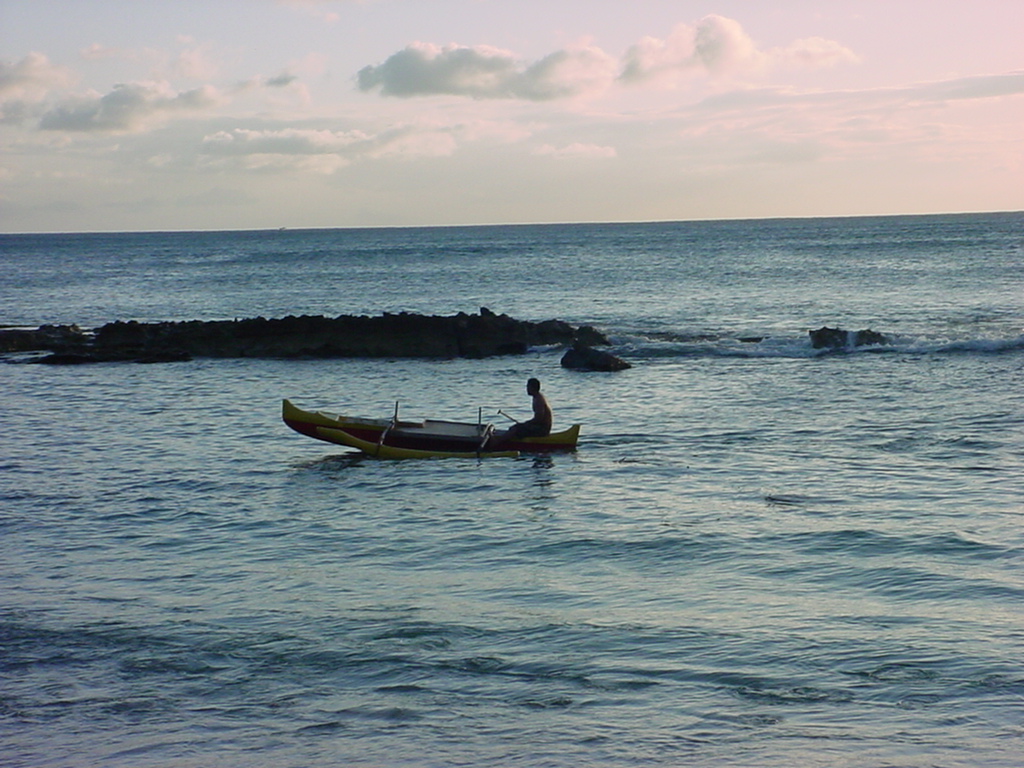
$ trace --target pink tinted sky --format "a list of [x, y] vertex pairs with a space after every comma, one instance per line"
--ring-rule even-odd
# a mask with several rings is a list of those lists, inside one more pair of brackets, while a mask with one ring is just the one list
[[855, 1], [549, 0], [293, 0], [0, 0], [0, 231], [60, 231], [424, 225], [565, 221], [617, 221], [1024, 210], [1024, 2]]

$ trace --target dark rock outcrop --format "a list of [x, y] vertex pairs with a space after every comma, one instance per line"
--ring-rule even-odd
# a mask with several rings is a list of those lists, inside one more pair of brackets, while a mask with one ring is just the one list
[[841, 349], [860, 346], [875, 345], [884, 345], [889, 343], [888, 339], [883, 334], [869, 329], [852, 332], [837, 328], [822, 327], [808, 332], [814, 349]]
[[566, 368], [580, 370], [611, 372], [632, 368], [631, 364], [605, 351], [596, 350], [584, 343], [577, 342], [562, 356], [561, 365]]
[[532, 346], [571, 344], [582, 339], [589, 343], [608, 344], [604, 336], [589, 326], [578, 328], [557, 319], [540, 322], [522, 321], [481, 308], [479, 315], [459, 314], [447, 317], [400, 313], [377, 317], [357, 316], [306, 316], [275, 319], [256, 318], [228, 321], [196, 321], [149, 323], [113, 321], [95, 330], [94, 334], [52, 340], [41, 335], [33, 341], [21, 340], [18, 347], [0, 351], [50, 350], [55, 354], [40, 361], [54, 364], [130, 360], [142, 362], [158, 362], [203, 357], [235, 358], [244, 357], [308, 358], [355, 357], [462, 357], [475, 358], [524, 353]]
[[87, 334], [76, 325], [44, 325], [36, 329], [20, 329], [10, 328], [0, 329], [0, 353], [6, 353], [45, 350], [55, 350], [84, 345], [87, 341]]

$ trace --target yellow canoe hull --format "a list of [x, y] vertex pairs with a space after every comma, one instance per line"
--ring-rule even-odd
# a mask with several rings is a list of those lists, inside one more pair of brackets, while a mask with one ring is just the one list
[[501, 436], [502, 432], [488, 425], [430, 420], [414, 421], [350, 417], [321, 411], [305, 411], [285, 399], [282, 406], [282, 417], [286, 424], [296, 431], [313, 438], [350, 447], [379, 458], [466, 458], [515, 457], [523, 453], [540, 453], [575, 450], [581, 425], [576, 424], [565, 430], [542, 437], [522, 438], [505, 443], [499, 451], [480, 450], [486, 445], [491, 434]]

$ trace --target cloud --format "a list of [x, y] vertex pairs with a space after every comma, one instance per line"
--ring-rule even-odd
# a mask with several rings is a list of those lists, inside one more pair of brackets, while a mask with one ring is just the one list
[[80, 51], [81, 58], [88, 60], [101, 60], [121, 58], [126, 55], [124, 50], [103, 45], [99, 43], [94, 43]]
[[[826, 91], [779, 88], [738, 89], [709, 96], [698, 103], [680, 109], [664, 123], [680, 146], [701, 148], [700, 162], [712, 157], [731, 158], [731, 162], [783, 165], [805, 163], [832, 163], [890, 153], [903, 159], [917, 158], [927, 162], [949, 163], [956, 153], [985, 144], [1013, 144], [1017, 139], [1007, 140], [1019, 125], [1019, 117], [992, 119], [993, 114], [1019, 115], [1024, 98], [1024, 71], [887, 87]], [[998, 101], [1009, 113], [991, 113]], [[992, 102], [976, 107], [969, 102]]]
[[540, 101], [578, 96], [596, 87], [603, 87], [612, 81], [615, 62], [600, 49], [588, 46], [557, 51], [529, 65], [524, 64], [508, 52], [487, 46], [468, 47], [452, 45], [441, 47], [427, 43], [414, 43], [389, 57], [382, 65], [364, 67], [357, 75], [358, 87], [364, 92], [379, 89], [382, 95], [408, 98], [429, 95], [453, 95], [481, 99], [517, 99]]
[[60, 66], [53, 65], [44, 54], [33, 52], [16, 62], [10, 61], [0, 61], [0, 124], [15, 125], [26, 123], [35, 118], [44, 109], [43, 103], [53, 91], [65, 89], [74, 82], [75, 77], [71, 70]]
[[1004, 96], [1024, 95], [1024, 71], [994, 75], [977, 76], [925, 84], [911, 89], [911, 93], [924, 101], [967, 100], [993, 98]]
[[330, 175], [350, 165], [355, 158], [372, 151], [378, 143], [378, 139], [360, 131], [338, 131], [294, 128], [257, 130], [239, 128], [229, 131], [219, 131], [202, 138], [202, 150], [212, 165], [234, 167], [245, 171], [272, 172], [294, 172]]
[[298, 76], [285, 72], [271, 78], [266, 79], [264, 83], [267, 87], [272, 87], [276, 88], [285, 87], [298, 80]]
[[209, 134], [202, 139], [202, 153], [209, 158], [211, 164], [226, 164], [247, 170], [333, 173], [357, 161], [389, 159], [406, 160], [452, 156], [463, 143], [498, 141], [504, 143], [521, 140], [522, 133], [487, 124], [473, 123], [465, 125], [399, 124], [376, 133], [370, 133], [360, 130], [339, 131], [299, 128], [264, 129], [258, 130], [241, 128]]
[[882, 109], [888, 114], [897, 109], [910, 105], [918, 106], [927, 105], [939, 106], [946, 102], [978, 100], [1006, 97], [1024, 96], [1024, 71], [1009, 73], [975, 76], [891, 87], [887, 86], [867, 89], [827, 91], [799, 91], [775, 87], [767, 88], [740, 89], [709, 96], [693, 107], [693, 111], [722, 114], [750, 113], [762, 109], [777, 109], [790, 111], [797, 105], [824, 109], [843, 108], [863, 119], [865, 110]]
[[818, 37], [797, 40], [785, 48], [761, 50], [737, 21], [718, 15], [708, 15], [694, 26], [679, 25], [664, 39], [646, 37], [629, 48], [620, 61], [593, 45], [558, 50], [532, 63], [523, 62], [510, 52], [487, 46], [436, 45], [424, 42], [414, 43], [387, 58], [382, 64], [363, 67], [357, 74], [358, 88], [365, 92], [377, 90], [384, 96], [407, 98], [434, 95], [452, 95], [478, 99], [511, 99], [542, 101], [570, 98], [604, 91], [617, 81], [626, 86], [653, 81], [670, 82], [684, 74], [708, 74], [715, 77], [760, 74], [775, 68], [819, 68], [859, 60], [851, 50], [837, 42]]
[[0, 98], [27, 101], [40, 101], [52, 90], [69, 86], [75, 79], [73, 74], [69, 69], [51, 64], [48, 58], [41, 53], [33, 52], [16, 62], [0, 61]]
[[458, 150], [459, 144], [458, 128], [405, 126], [382, 133], [365, 155], [371, 159], [392, 158], [407, 160], [422, 158], [450, 157]]
[[576, 142], [563, 147], [558, 147], [548, 144], [543, 145], [534, 151], [534, 155], [560, 158], [614, 158], [618, 156], [614, 147]]
[[261, 75], [255, 75], [243, 81], [237, 82], [225, 89], [225, 93], [234, 96], [251, 93], [261, 89], [284, 90], [298, 91], [304, 98], [308, 96], [308, 92], [298, 76], [287, 71], [284, 71], [272, 77], [268, 77]]
[[772, 60], [782, 66], [809, 68], [819, 68], [836, 66], [845, 63], [858, 63], [861, 59], [853, 51], [837, 42], [818, 37], [811, 37], [796, 41], [788, 47], [781, 49], [774, 49], [769, 55]]
[[717, 73], [761, 69], [765, 64], [765, 57], [739, 23], [732, 19], [710, 14], [699, 22], [694, 32], [694, 59], [710, 72]]
[[325, 10], [321, 7], [336, 3], [360, 4], [368, 0], [276, 0], [280, 4], [298, 8], [311, 15], [327, 23], [332, 24], [337, 23], [341, 18], [340, 14], [332, 11]]
[[290, 172], [311, 173], [321, 175], [330, 175], [348, 166], [352, 161], [339, 155], [333, 154], [299, 155], [253, 153], [242, 157], [241, 162], [243, 169], [247, 171], [272, 172]]
[[127, 132], [141, 129], [151, 120], [161, 118], [169, 114], [205, 110], [223, 102], [218, 90], [208, 85], [188, 91], [176, 92], [167, 83], [133, 83], [116, 85], [110, 93], [103, 95], [95, 94], [69, 99], [51, 108], [42, 115], [39, 127], [44, 130], [87, 132]]
[[190, 79], [202, 81], [213, 79], [219, 74], [219, 66], [212, 55], [213, 47], [211, 43], [197, 43], [191, 37], [179, 37], [179, 41], [186, 47], [179, 52], [173, 65], [173, 70], [176, 75]]
[[761, 50], [736, 20], [709, 14], [694, 26], [678, 25], [666, 39], [647, 37], [631, 47], [624, 56], [620, 79], [626, 84], [676, 77], [681, 74], [706, 72], [714, 76], [763, 73], [775, 67], [792, 67], [815, 68], [858, 61], [858, 57], [849, 49], [837, 42], [815, 37], [798, 40], [784, 48]]
[[360, 131], [339, 131], [304, 129], [262, 130], [236, 129], [230, 131], [220, 131], [203, 138], [204, 151], [211, 154], [234, 155], [263, 154], [293, 155], [330, 154], [349, 151], [358, 144], [365, 144], [371, 137]]

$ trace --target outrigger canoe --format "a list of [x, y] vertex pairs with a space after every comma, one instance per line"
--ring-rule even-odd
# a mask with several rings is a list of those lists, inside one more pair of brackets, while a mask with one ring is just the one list
[[565, 430], [542, 437], [523, 438], [501, 443], [500, 450], [490, 450], [489, 446], [504, 435], [504, 431], [495, 429], [492, 424], [430, 420], [414, 421], [399, 419], [396, 414], [391, 418], [359, 418], [321, 411], [307, 411], [299, 408], [285, 398], [282, 408], [282, 418], [289, 427], [300, 433], [316, 439], [357, 449], [369, 455], [381, 458], [515, 457], [522, 453], [543, 453], [575, 450], [581, 425], [576, 424]]

